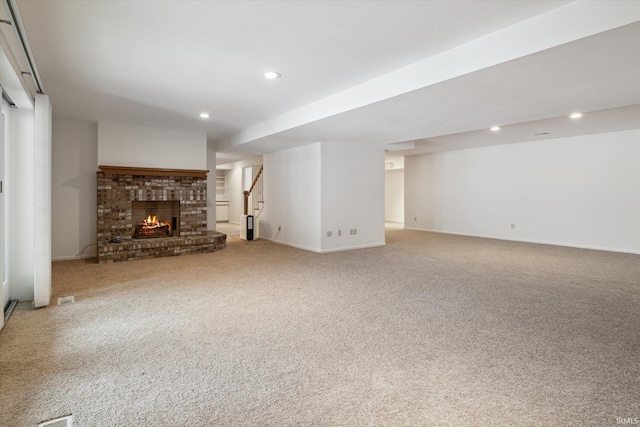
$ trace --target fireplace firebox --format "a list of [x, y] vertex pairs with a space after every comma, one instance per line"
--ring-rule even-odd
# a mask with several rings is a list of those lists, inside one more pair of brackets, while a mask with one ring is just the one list
[[135, 228], [132, 237], [136, 239], [146, 238], [167, 237], [176, 237], [180, 235], [179, 225], [180, 223], [180, 201], [132, 201], [132, 221]]

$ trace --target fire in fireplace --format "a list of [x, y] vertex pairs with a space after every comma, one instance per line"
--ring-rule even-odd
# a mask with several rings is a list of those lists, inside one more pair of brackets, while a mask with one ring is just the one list
[[180, 235], [180, 201], [132, 201], [132, 215], [133, 233], [132, 238], [137, 239], [160, 237], [175, 237]]
[[146, 219], [137, 224], [134, 233], [133, 238], [142, 238], [163, 237], [167, 237], [172, 235], [172, 225], [168, 222], [158, 220], [157, 216], [153, 215], [148, 215]]

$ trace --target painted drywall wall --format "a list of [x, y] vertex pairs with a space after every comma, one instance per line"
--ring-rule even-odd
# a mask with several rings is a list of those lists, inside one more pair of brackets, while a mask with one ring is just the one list
[[405, 227], [496, 238], [636, 253], [640, 253], [640, 130], [634, 130], [549, 140], [412, 156], [405, 158]]
[[226, 182], [227, 190], [226, 190], [229, 202], [229, 222], [235, 223], [239, 223], [242, 207], [242, 166], [237, 163], [235, 163], [233, 168], [228, 171], [226, 176], [227, 180]]
[[324, 252], [385, 245], [384, 224], [384, 148], [355, 147], [345, 144], [321, 143], [321, 252]]
[[207, 165], [206, 169], [210, 171], [207, 176], [207, 230], [215, 230], [216, 218], [216, 161], [215, 142], [209, 141], [207, 144]]
[[35, 235], [36, 236], [34, 253], [35, 257], [34, 288], [34, 306], [37, 308], [49, 305], [52, 292], [51, 282], [52, 278], [51, 263], [52, 259], [51, 250], [52, 216], [51, 195], [52, 183], [51, 178], [52, 172], [51, 168], [52, 158], [52, 107], [48, 96], [38, 93], [35, 98], [34, 139], [35, 154], [34, 159], [35, 176], [34, 181], [35, 203], [36, 220], [34, 221]]
[[350, 146], [342, 144], [318, 143], [267, 154], [264, 157], [264, 182], [265, 208], [259, 224], [261, 238], [271, 239], [277, 236], [277, 242], [316, 252], [327, 252], [384, 245], [384, 150]]
[[[264, 187], [265, 207], [260, 219], [260, 237], [269, 239], [277, 236], [278, 242], [303, 249], [314, 251], [321, 251], [321, 240], [320, 236], [321, 218], [321, 143], [309, 145], [275, 152], [264, 155]], [[282, 227], [278, 234], [278, 226]]]
[[63, 260], [96, 256], [96, 246], [89, 246], [78, 256], [86, 246], [96, 242], [96, 192], [96, 182], [98, 138], [98, 124], [89, 122], [54, 118], [53, 123], [52, 148], [52, 215], [54, 226], [52, 230], [52, 256], [54, 260]]
[[98, 164], [103, 165], [140, 167], [207, 170], [207, 146], [206, 133], [157, 128], [102, 121], [98, 123]]
[[8, 132], [7, 149], [9, 161], [7, 163], [6, 203], [8, 217], [7, 246], [8, 277], [10, 293], [10, 298], [22, 301], [32, 301], [34, 297], [35, 247], [35, 223], [36, 219], [35, 204], [35, 170], [34, 109], [10, 109], [7, 113], [7, 124]]
[[401, 223], [404, 222], [404, 169], [387, 169], [385, 172], [385, 221]]

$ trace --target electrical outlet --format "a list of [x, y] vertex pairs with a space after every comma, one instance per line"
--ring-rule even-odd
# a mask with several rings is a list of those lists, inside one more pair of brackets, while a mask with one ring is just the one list
[[354, 229], [354, 235], [358, 234], [357, 233], [357, 229]]
[[414, 222], [417, 221], [417, 217], [414, 217]]
[[338, 236], [341, 236], [341, 230], [338, 230]]
[[326, 235], [327, 237], [331, 237], [332, 236], [332, 232], [331, 231], [327, 231]]
[[513, 223], [511, 223], [511, 229], [515, 229], [515, 224]]

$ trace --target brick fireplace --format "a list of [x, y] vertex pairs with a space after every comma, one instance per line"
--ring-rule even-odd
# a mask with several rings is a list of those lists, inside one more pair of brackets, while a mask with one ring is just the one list
[[[207, 170], [197, 170], [139, 168], [108, 166], [100, 166], [97, 175], [97, 223], [98, 263], [209, 252], [221, 249], [226, 245], [226, 234], [207, 230]], [[153, 238], [139, 238], [148, 236], [135, 232], [147, 217], [156, 217], [168, 231], [167, 235]]]

